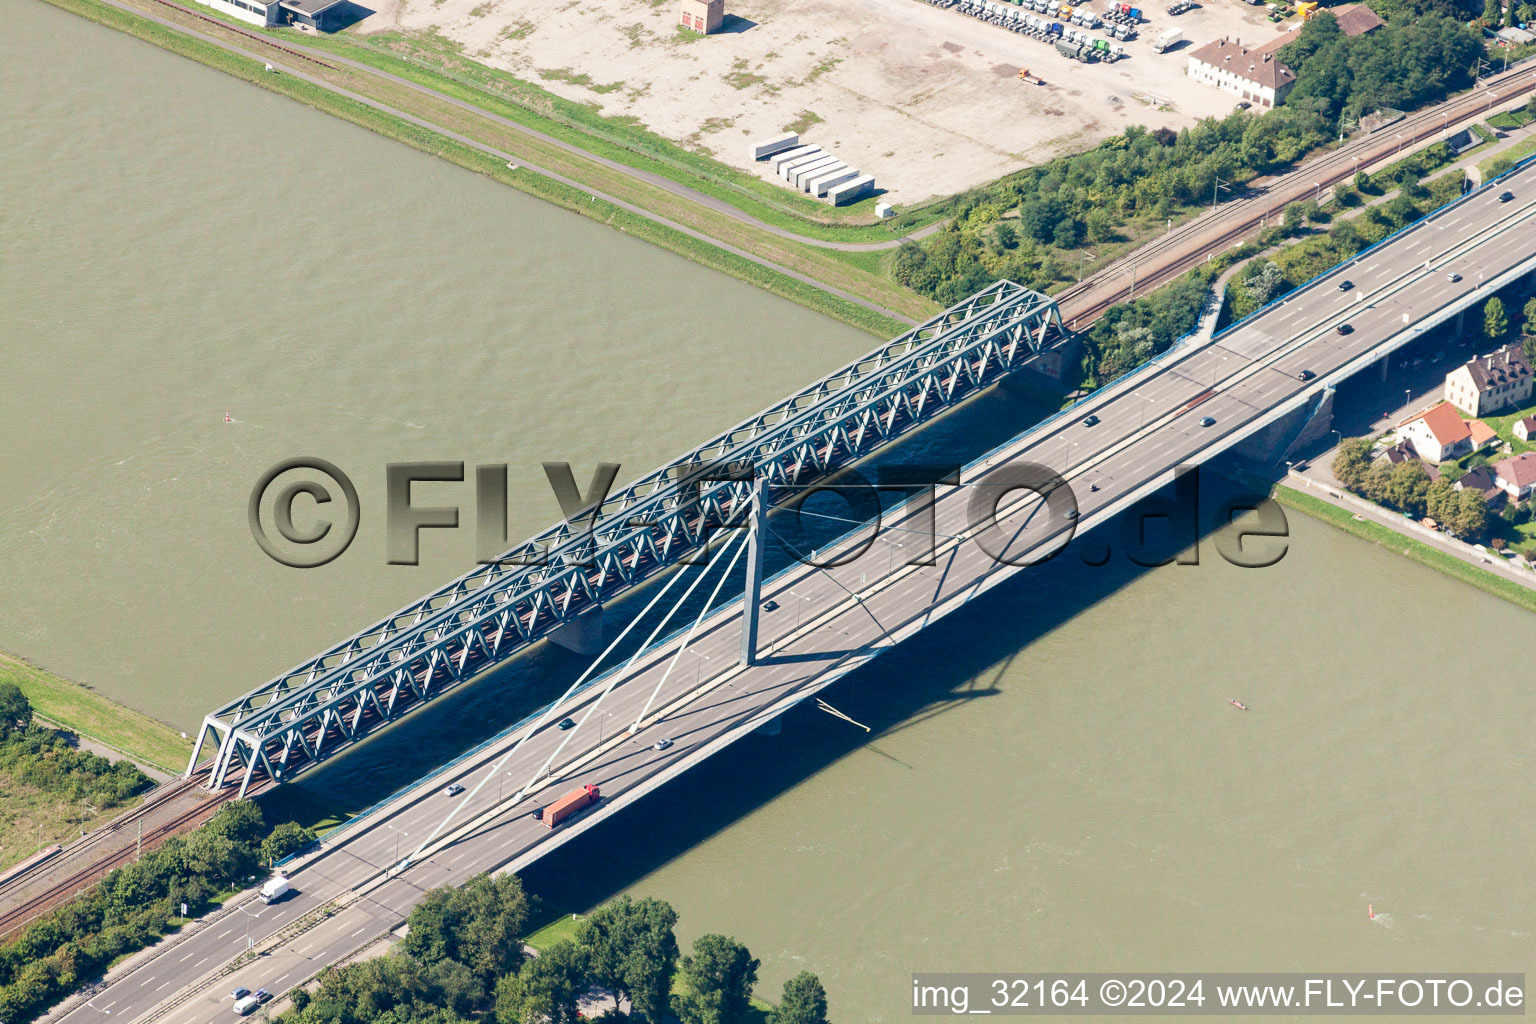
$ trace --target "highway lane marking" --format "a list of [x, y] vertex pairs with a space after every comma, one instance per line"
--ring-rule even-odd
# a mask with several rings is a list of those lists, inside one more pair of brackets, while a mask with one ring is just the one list
[[167, 981], [158, 986], [155, 990], [157, 992], [166, 987], [171, 983]]
[[204, 957], [204, 958], [200, 960], [195, 964], [194, 963], [194, 968], [200, 966], [208, 960], [208, 957]]
[[143, 987], [148, 984], [155, 979], [151, 977], [140, 983], [140, 987]]
[[354, 938], [362, 933], [367, 930], [367, 925], [361, 927], [351, 934], [348, 938]]
[[181, 958], [179, 962], [184, 962], [188, 959], [195, 954], [195, 950], [190, 952]]
[[286, 973], [282, 976], [281, 976], [274, 981], [274, 987], [275, 987], [285, 980], [290, 974]]
[[227, 929], [215, 937], [215, 939], [220, 939], [224, 937], [230, 933], [233, 929]]
[[114, 1000], [113, 1002], [105, 1005], [102, 1009], [103, 1014], [111, 1010], [109, 1009], [116, 1004], [117, 1000]]

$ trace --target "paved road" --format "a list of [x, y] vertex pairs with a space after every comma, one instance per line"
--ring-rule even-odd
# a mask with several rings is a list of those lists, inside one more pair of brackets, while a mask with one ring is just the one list
[[[298, 894], [274, 907], [248, 902], [115, 972], [104, 992], [57, 1018], [80, 1024], [105, 1016], [191, 1023], [226, 1011], [232, 983], [281, 992], [397, 925], [424, 890], [499, 866], [518, 869], [791, 705], [1018, 571], [983, 551], [968, 505], [976, 488], [942, 488], [934, 507], [938, 542], [935, 565], [904, 565], [922, 542], [917, 521], [897, 516], [858, 559], [835, 569], [796, 566], [766, 587], [761, 663], [747, 670], [738, 665], [739, 611], [733, 604], [711, 615], [685, 650], [677, 639], [639, 658], [590, 720], [583, 719], [598, 693], [590, 689], [552, 714], [585, 721], [579, 730], [523, 729], [332, 838], [326, 849], [292, 872]], [[1030, 461], [1061, 469], [1075, 490], [1084, 528], [1106, 520], [1166, 481], [1176, 466], [1204, 460], [1275, 417], [1275, 410], [1375, 362], [1386, 344], [1414, 336], [1409, 324], [1479, 291], [1480, 281], [1536, 258], [1536, 171], [1525, 171], [1508, 186], [1526, 195], [1506, 205], [1483, 193], [1425, 223], [1223, 337], [1180, 350], [1015, 441], [967, 470], [967, 485], [1006, 461]], [[1005, 499], [993, 550], [1017, 561], [1067, 540], [1072, 520], [1025, 491]], [[552, 833], [530, 817], [532, 810], [580, 782], [601, 785], [605, 803]], [[468, 828], [391, 878], [383, 873], [431, 832], [454, 806]], [[451, 780], [473, 789], [487, 777], [486, 762], [526, 736], [526, 742], [481, 790], [450, 799], [439, 792]], [[295, 922], [326, 903], [339, 908], [319, 924], [290, 938]], [[230, 973], [223, 965], [246, 947], [247, 930], [264, 954]], [[623, 732], [659, 685], [659, 698], [635, 735]], [[522, 800], [516, 794], [552, 759], [555, 769]], [[663, 737], [675, 742], [665, 751], [653, 747]]]

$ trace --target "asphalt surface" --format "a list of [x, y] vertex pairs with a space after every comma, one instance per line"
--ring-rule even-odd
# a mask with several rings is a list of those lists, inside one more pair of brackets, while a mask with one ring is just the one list
[[[553, 725], [567, 714], [582, 722], [600, 688], [587, 691], [552, 712], [544, 728], [520, 731], [331, 838], [325, 849], [291, 872], [296, 894], [272, 907], [248, 900], [116, 972], [103, 992], [56, 1018], [82, 1024], [105, 1015], [125, 1020], [205, 1021], [230, 1012], [229, 990], [236, 984], [280, 993], [397, 926], [424, 891], [497, 867], [518, 869], [753, 728], [1017, 571], [982, 549], [969, 508], [981, 475], [1006, 462], [1032, 461], [1065, 473], [1080, 509], [1079, 528], [1103, 521], [1167, 481], [1175, 466], [1203, 461], [1331, 382], [1368, 366], [1412, 327], [1536, 254], [1536, 171], [1525, 171], [1507, 184], [1520, 198], [1500, 204], [1496, 189], [1475, 196], [1323, 279], [1219, 340], [1183, 348], [980, 461], [957, 488], [940, 488], [935, 506], [937, 549], [934, 565], [905, 565], [924, 544], [920, 522], [892, 516], [863, 555], [833, 570], [797, 565], [766, 587], [759, 664], [741, 668], [739, 604], [714, 612], [681, 654], [637, 734], [627, 734], [683, 643], [678, 638], [640, 657], [582, 728], [562, 732]], [[1064, 489], [1049, 504], [1018, 490], [1005, 497], [991, 551], [1019, 561], [1066, 541], [1075, 524], [1059, 505]], [[586, 782], [601, 786], [604, 802], [552, 832], [530, 816], [533, 809]], [[452, 808], [469, 828], [392, 878], [383, 873], [428, 837]], [[328, 902], [339, 905], [333, 914], [297, 936], [284, 930]], [[225, 965], [247, 947], [247, 933], [264, 954], [230, 972]], [[493, 777], [485, 764], [524, 736], [530, 737]], [[451, 799], [440, 792], [452, 781], [471, 790]], [[516, 791], [533, 780], [537, 787], [521, 800]], [[540, 779], [549, 758], [553, 777]]]

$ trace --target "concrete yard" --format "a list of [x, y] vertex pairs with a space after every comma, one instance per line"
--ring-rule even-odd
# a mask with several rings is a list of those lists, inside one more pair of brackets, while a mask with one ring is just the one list
[[[569, 99], [594, 104], [607, 116], [629, 116], [669, 139], [707, 151], [725, 163], [773, 178], [768, 165], [749, 160], [748, 143], [791, 130], [875, 177], [891, 202], [909, 203], [962, 190], [1024, 166], [1087, 147], [1134, 124], [1177, 129], [1233, 109], [1237, 97], [1190, 81], [1184, 74], [1189, 49], [1226, 34], [1256, 46], [1280, 31], [1262, 18], [1264, 8], [1232, 0], [1207, 0], [1204, 7], [1175, 18], [1166, 14], [1167, 1], [1143, 7], [1145, 20], [1119, 63], [1083, 65], [1065, 58], [1044, 42], [917, 0], [848, 0], [835, 4], [790, 0], [727, 0], [724, 31], [707, 37], [681, 33], [675, 0], [611, 0], [549, 4], [538, 0], [382, 0], [354, 31], [438, 32], [476, 60], [506, 70]], [[1152, 40], [1170, 26], [1182, 29], [1186, 41], [1165, 54], [1152, 53]], [[1044, 87], [1018, 81], [1021, 66], [1046, 79]], [[1094, 0], [1088, 6], [1102, 13], [1106, 0]]]

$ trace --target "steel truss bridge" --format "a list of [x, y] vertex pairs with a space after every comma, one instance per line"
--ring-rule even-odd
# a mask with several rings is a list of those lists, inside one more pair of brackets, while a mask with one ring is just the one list
[[1054, 300], [1009, 281], [1000, 281], [511, 550], [495, 563], [484, 564], [207, 715], [188, 763], [191, 774], [211, 733], [219, 744], [207, 787], [217, 791], [239, 775], [242, 798], [255, 778], [281, 782], [514, 654], [699, 551], [716, 528], [745, 521], [757, 476], [771, 493], [802, 489], [982, 391], [1066, 337]]

